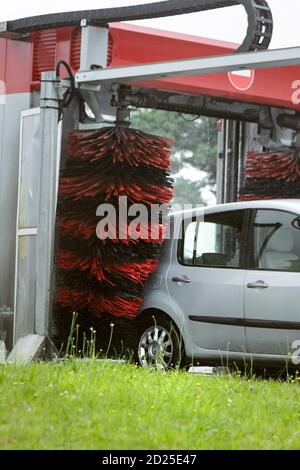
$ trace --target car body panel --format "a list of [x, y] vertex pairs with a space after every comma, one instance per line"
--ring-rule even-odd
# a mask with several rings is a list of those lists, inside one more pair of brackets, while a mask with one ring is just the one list
[[[244, 290], [245, 290], [245, 314], [246, 318], [255, 322], [259, 325], [260, 320], [262, 326], [257, 328], [253, 327], [247, 327], [248, 352], [263, 353], [285, 355], [292, 353], [292, 346], [293, 342], [300, 339], [300, 305], [299, 301], [300, 287], [300, 273], [296, 273], [260, 271], [249, 271], [246, 275]], [[262, 290], [248, 289], [246, 284], [255, 282], [261, 279], [269, 285], [268, 289]], [[292, 325], [298, 324], [299, 329], [288, 329], [289, 322]], [[268, 323], [270, 321], [270, 327], [267, 327]]]

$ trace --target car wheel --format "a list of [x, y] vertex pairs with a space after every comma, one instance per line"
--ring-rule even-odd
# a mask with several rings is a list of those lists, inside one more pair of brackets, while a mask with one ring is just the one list
[[182, 337], [176, 326], [172, 321], [162, 317], [152, 317], [151, 320], [143, 321], [140, 330], [137, 352], [138, 362], [143, 367], [155, 367], [159, 369], [165, 370], [183, 367], [185, 357]]

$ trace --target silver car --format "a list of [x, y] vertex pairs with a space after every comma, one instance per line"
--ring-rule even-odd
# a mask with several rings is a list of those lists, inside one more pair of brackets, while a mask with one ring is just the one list
[[165, 368], [187, 364], [211, 365], [250, 364], [275, 367], [287, 364], [294, 366], [300, 363], [300, 200], [271, 200], [229, 204], [170, 215], [170, 239], [166, 241], [159, 269], [147, 284], [144, 304], [138, 320], [139, 332], [136, 350], [140, 364], [144, 366], [160, 364]]

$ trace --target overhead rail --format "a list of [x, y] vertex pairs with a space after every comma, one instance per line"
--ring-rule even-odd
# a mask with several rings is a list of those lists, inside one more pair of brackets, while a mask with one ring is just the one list
[[294, 47], [292, 48], [280, 49], [267, 51], [251, 52], [236, 54], [232, 54], [192, 59], [183, 59], [175, 61], [170, 61], [119, 67], [113, 67], [100, 70], [79, 71], [75, 76], [76, 80], [79, 84], [101, 85], [107, 83], [122, 83], [127, 84], [151, 80], [185, 76], [215, 74], [239, 70], [258, 69], [264, 69], [276, 67], [283, 67], [295, 65], [300, 65], [300, 47]]

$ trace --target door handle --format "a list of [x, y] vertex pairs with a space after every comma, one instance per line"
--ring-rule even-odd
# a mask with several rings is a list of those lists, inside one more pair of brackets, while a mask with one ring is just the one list
[[188, 284], [192, 282], [187, 276], [182, 276], [184, 277], [174, 277], [172, 278], [172, 282], [179, 283], [183, 283]]
[[253, 283], [249, 283], [247, 286], [247, 288], [252, 289], [266, 289], [270, 286], [263, 281], [260, 280]]

